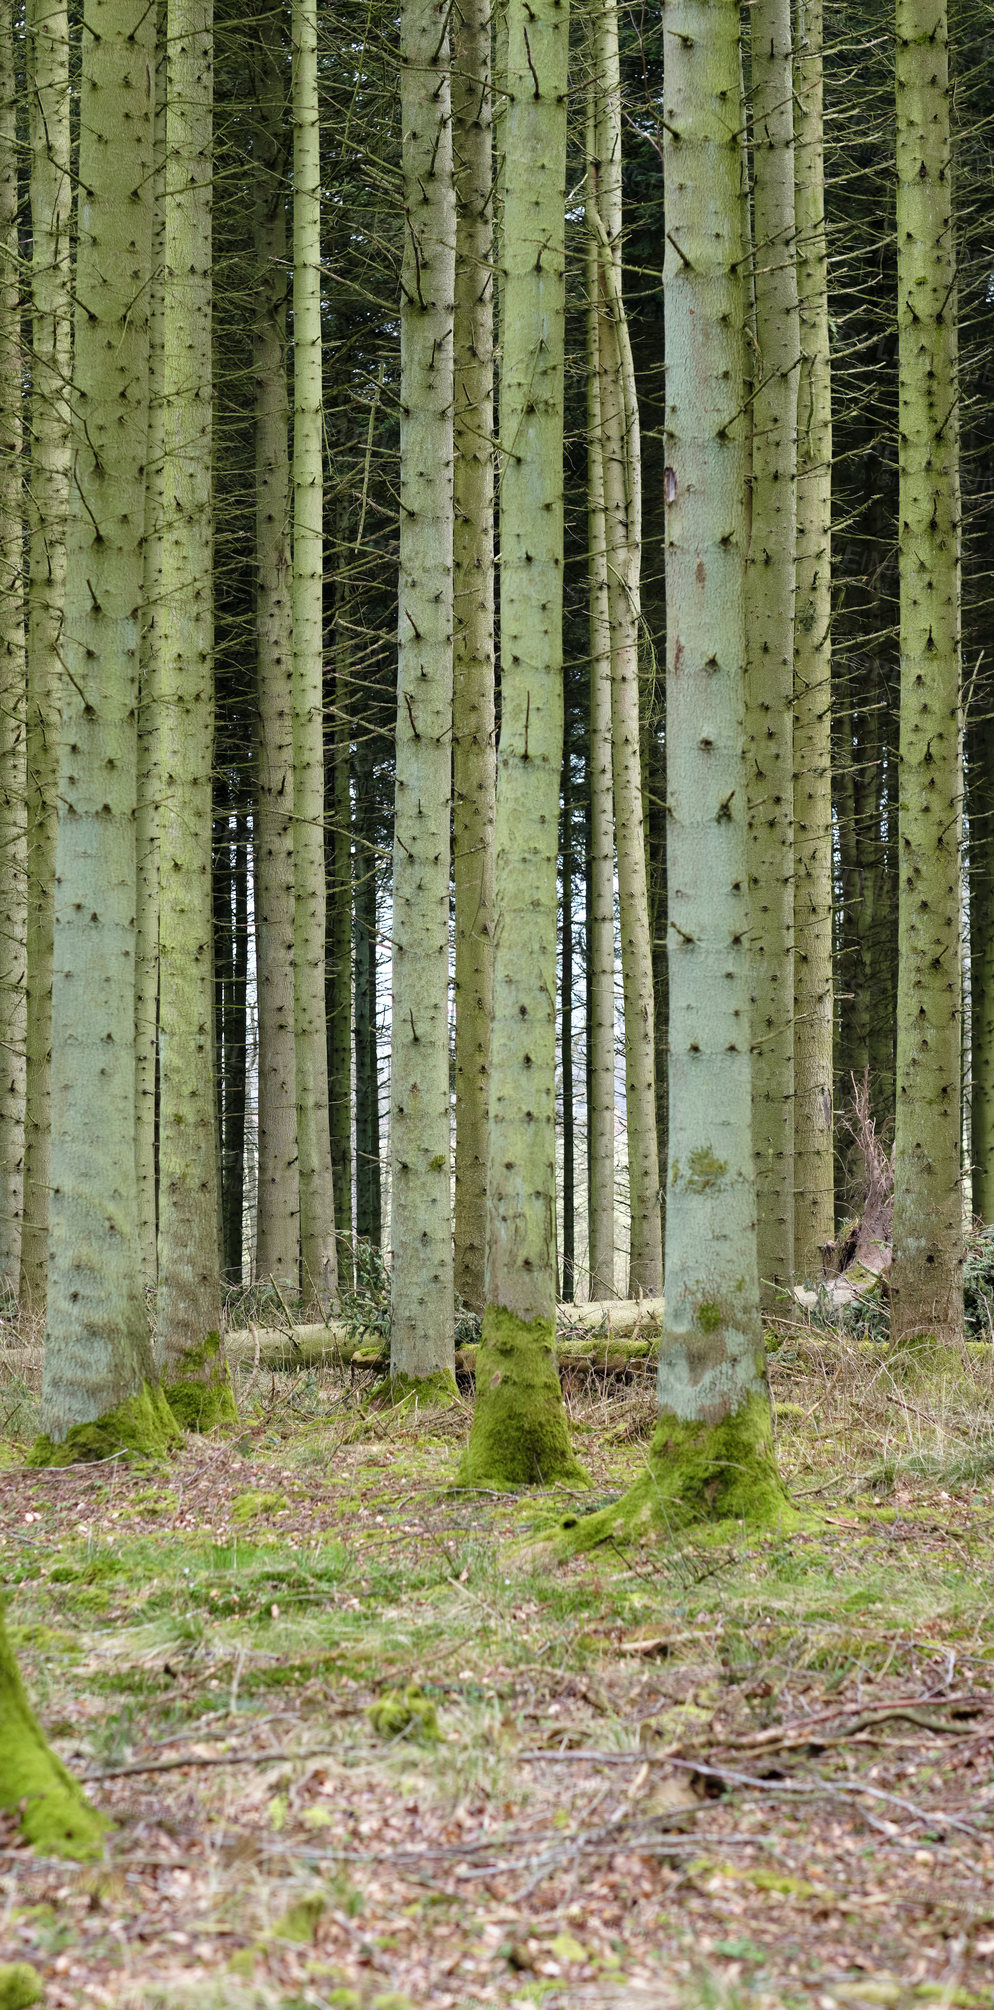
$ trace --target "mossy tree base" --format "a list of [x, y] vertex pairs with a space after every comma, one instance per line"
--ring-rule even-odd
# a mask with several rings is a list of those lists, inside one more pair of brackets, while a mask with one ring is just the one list
[[63, 1441], [55, 1442], [45, 1434], [37, 1438], [28, 1455], [28, 1464], [39, 1467], [54, 1467], [102, 1460], [123, 1452], [139, 1456], [165, 1456], [181, 1442], [182, 1432], [161, 1386], [145, 1383], [138, 1393], [99, 1419], [73, 1426]]
[[165, 1385], [165, 1396], [175, 1419], [183, 1430], [203, 1433], [220, 1426], [237, 1425], [239, 1421], [229, 1370], [223, 1354], [220, 1334], [213, 1330], [199, 1346], [187, 1350], [176, 1363], [178, 1376]]
[[776, 1466], [769, 1407], [765, 1392], [752, 1392], [738, 1410], [715, 1425], [663, 1415], [658, 1421], [645, 1469], [619, 1501], [593, 1515], [565, 1520], [560, 1526], [560, 1544], [564, 1553], [588, 1550], [603, 1542], [621, 1543], [703, 1525], [736, 1524], [752, 1531], [765, 1529], [787, 1531], [808, 1525], [791, 1503]]
[[30, 1964], [25, 1962], [17, 1962], [10, 1964], [0, 1964], [0, 2010], [30, 2010], [30, 2006], [42, 2001], [44, 1992], [38, 1971]]
[[446, 1408], [460, 1399], [454, 1371], [439, 1371], [425, 1378], [415, 1378], [402, 1373], [384, 1376], [375, 1383], [370, 1393], [369, 1401], [373, 1406], [424, 1410], [434, 1408]]
[[[79, 1786], [48, 1745], [26, 1696], [0, 1613], [0, 1807], [17, 1812], [25, 1839], [41, 1853], [85, 1859], [100, 1855], [108, 1823], [88, 1804]], [[31, 1996], [17, 1999], [29, 2003]]]
[[484, 1316], [480, 1345], [476, 1355], [476, 1395], [471, 1436], [459, 1468], [458, 1481], [461, 1485], [505, 1489], [560, 1482], [587, 1484], [587, 1477], [574, 1457], [555, 1359], [555, 1326], [553, 1320], [522, 1321], [504, 1309], [489, 1307]]

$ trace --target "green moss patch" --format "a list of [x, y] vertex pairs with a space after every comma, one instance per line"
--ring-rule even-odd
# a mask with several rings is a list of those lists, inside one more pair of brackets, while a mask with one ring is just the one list
[[72, 1427], [63, 1441], [55, 1443], [46, 1434], [37, 1438], [28, 1455], [27, 1463], [37, 1467], [59, 1467], [108, 1459], [118, 1453], [136, 1456], [165, 1457], [181, 1440], [182, 1433], [161, 1386], [145, 1383], [141, 1390], [101, 1418]]
[[18, 1962], [10, 1964], [0, 1964], [0, 2010], [30, 2010], [30, 2006], [43, 2000], [43, 1989], [40, 1976], [35, 1968], [26, 1962]]
[[788, 1499], [773, 1452], [770, 1412], [765, 1393], [753, 1391], [739, 1410], [715, 1425], [664, 1416], [658, 1420], [645, 1469], [619, 1501], [593, 1515], [565, 1520], [560, 1526], [563, 1547], [570, 1552], [590, 1549], [605, 1541], [617, 1542], [700, 1524], [737, 1523], [751, 1529], [790, 1529], [807, 1525]]
[[3, 1623], [0, 1617], [0, 1807], [18, 1814], [23, 1835], [41, 1854], [86, 1858], [99, 1855], [107, 1825], [86, 1800], [79, 1786], [48, 1745], [29, 1704]]
[[203, 1342], [185, 1352], [176, 1364], [179, 1372], [166, 1386], [166, 1395], [174, 1415], [184, 1430], [202, 1433], [221, 1426], [238, 1425], [239, 1417], [231, 1383], [230, 1371], [224, 1359], [220, 1334], [215, 1331], [208, 1334]]
[[457, 1475], [461, 1485], [506, 1489], [563, 1482], [584, 1485], [586, 1477], [574, 1454], [556, 1366], [554, 1320], [523, 1321], [503, 1308], [487, 1307], [476, 1364], [476, 1396], [471, 1435]]
[[244, 1524], [261, 1517], [278, 1514], [288, 1507], [287, 1497], [280, 1492], [247, 1490], [233, 1497], [230, 1510], [231, 1520], [237, 1524]]
[[370, 1403], [409, 1413], [440, 1407], [447, 1408], [458, 1399], [458, 1388], [453, 1371], [441, 1371], [431, 1376], [420, 1379], [397, 1373], [381, 1378], [370, 1392]]
[[422, 1742], [435, 1742], [441, 1737], [436, 1707], [415, 1682], [403, 1688], [387, 1690], [369, 1706], [366, 1713], [374, 1730], [385, 1739], [409, 1738]]

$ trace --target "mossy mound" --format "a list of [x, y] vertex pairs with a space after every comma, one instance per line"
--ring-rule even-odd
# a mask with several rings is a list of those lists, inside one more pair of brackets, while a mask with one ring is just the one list
[[[100, 1855], [107, 1824], [86, 1800], [76, 1781], [49, 1747], [27, 1699], [0, 1612], [0, 1807], [18, 1813], [23, 1835], [40, 1853], [84, 1859]], [[38, 1996], [3, 1996], [2, 1979], [26, 1970], [22, 1963], [0, 1972], [0, 2010], [9, 2010], [10, 2004], [34, 2002]], [[29, 1969], [22, 1976], [22, 1988], [36, 1971]]]
[[405, 1736], [424, 1742], [436, 1742], [441, 1736], [435, 1705], [423, 1693], [419, 1685], [412, 1682], [404, 1688], [386, 1691], [369, 1706], [366, 1713], [374, 1730], [384, 1739], [393, 1739]]
[[458, 1473], [459, 1485], [504, 1489], [557, 1483], [586, 1484], [586, 1476], [575, 1458], [555, 1360], [555, 1320], [523, 1321], [504, 1309], [489, 1307], [485, 1313], [476, 1361], [476, 1396], [471, 1433]]
[[145, 1383], [139, 1391], [114, 1410], [95, 1420], [73, 1426], [62, 1441], [55, 1443], [46, 1435], [39, 1436], [28, 1454], [27, 1463], [37, 1467], [56, 1467], [103, 1460], [120, 1453], [143, 1457], [164, 1457], [181, 1442], [182, 1434], [162, 1386]]
[[644, 1470], [618, 1502], [589, 1516], [568, 1518], [560, 1524], [560, 1546], [563, 1553], [588, 1550], [605, 1541], [617, 1542], [704, 1525], [735, 1524], [753, 1530], [789, 1530], [808, 1526], [810, 1520], [793, 1508], [779, 1474], [773, 1449], [770, 1411], [765, 1392], [754, 1390], [736, 1412], [714, 1425], [664, 1415], [658, 1421]]
[[233, 1497], [230, 1510], [231, 1520], [237, 1524], [244, 1524], [263, 1516], [278, 1514], [288, 1507], [287, 1497], [283, 1493], [248, 1490]]
[[0, 2010], [29, 2010], [31, 2006], [43, 2000], [43, 1988], [40, 1976], [35, 1968], [26, 1962], [17, 1962], [10, 1964], [0, 1964]]
[[221, 1335], [213, 1330], [199, 1346], [188, 1349], [176, 1363], [179, 1374], [165, 1385], [165, 1393], [174, 1416], [185, 1431], [203, 1433], [221, 1426], [238, 1425], [239, 1419], [228, 1367], [223, 1357]]

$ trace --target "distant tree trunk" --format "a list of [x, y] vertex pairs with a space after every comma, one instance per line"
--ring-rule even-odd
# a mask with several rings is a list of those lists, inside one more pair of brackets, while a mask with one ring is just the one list
[[391, 1059], [391, 1383], [400, 1392], [413, 1383], [447, 1392], [453, 1385], [453, 1265], [451, 1224], [448, 1000], [452, 688], [453, 391], [451, 318], [454, 284], [455, 215], [449, 75], [448, 10], [435, 0], [405, 0], [401, 21], [401, 100], [404, 149], [405, 246], [401, 288], [401, 499], [395, 826], [393, 865], [393, 988]]
[[622, 291], [622, 119], [616, 0], [602, 0], [597, 33], [599, 87], [597, 133], [601, 306], [598, 324], [611, 663], [611, 732], [623, 982], [630, 1217], [629, 1295], [658, 1295], [662, 1288], [662, 1238], [656, 1125], [654, 1010], [642, 791], [639, 662], [641, 535], [641, 452], [637, 398]]
[[285, 208], [286, 95], [278, 23], [267, 0], [260, 0], [254, 55], [254, 94], [257, 108], [256, 231], [259, 295], [255, 333], [259, 734], [256, 848], [256, 913], [259, 1025], [257, 1277], [273, 1276], [296, 1296], [299, 1280], [299, 1191], [296, 1134], [296, 1061], [294, 1043], [293, 682], [290, 597], [288, 411], [286, 373], [287, 254]]
[[751, 933], [754, 977], [753, 1040], [753, 1124], [757, 1179], [758, 1246], [762, 1303], [770, 1311], [794, 1274], [794, 1242], [793, 693], [798, 369], [800, 348], [796, 263], [791, 7], [788, 0], [757, 0], [751, 11], [756, 362], [752, 441], [751, 524], [747, 581], [747, 732], [749, 745]]
[[556, 875], [562, 742], [563, 411], [565, 322], [564, 233], [568, 9], [554, 0], [508, 0], [505, 217], [501, 257], [503, 324], [500, 437], [505, 451], [501, 488], [501, 700], [495, 876], [496, 932], [488, 1180], [488, 1273], [474, 1417], [461, 1475], [470, 1484], [513, 1485], [577, 1475], [555, 1363], [555, 1197]]
[[295, 937], [294, 962], [297, 1126], [302, 1284], [305, 1312], [325, 1312], [336, 1300], [338, 1287], [330, 1126], [325, 1006], [326, 892], [324, 827], [323, 634], [324, 515], [321, 302], [321, 192], [316, 0], [293, 0], [293, 132], [294, 162], [293, 235], [294, 400], [293, 682]]
[[818, 1277], [822, 1267], [822, 1249], [834, 1236], [833, 1075], [833, 839], [831, 785], [831, 567], [832, 425], [824, 187], [822, 0], [799, 0], [797, 21], [795, 191], [801, 355], [798, 400], [797, 554], [794, 648], [794, 1095], [794, 1262], [800, 1277]]
[[994, 719], [990, 711], [991, 700], [989, 686], [981, 699], [981, 716], [971, 725], [969, 766], [971, 1017], [972, 1086], [971, 1105], [972, 1135], [972, 1201], [974, 1214], [989, 1224], [994, 1218]]
[[219, 1076], [223, 1088], [222, 1173], [222, 1227], [223, 1273], [226, 1283], [237, 1285], [242, 1282], [244, 1222], [244, 1163], [247, 1059], [246, 1028], [248, 925], [248, 822], [244, 813], [224, 817], [216, 884], [218, 899], [224, 910], [218, 941], [225, 944], [220, 1000]]
[[42, 1419], [51, 1439], [62, 1439], [73, 1425], [104, 1417], [137, 1395], [153, 1374], [152, 1348], [141, 1283], [135, 1181], [135, 941], [138, 649], [135, 609], [140, 605], [149, 396], [148, 335], [152, 208], [152, 130], [155, 17], [143, 0], [88, 0], [82, 47], [79, 177], [88, 197], [80, 218], [75, 287], [88, 312], [77, 318], [73, 378], [73, 493], [68, 536], [60, 809], [56, 874], [56, 933], [59, 945], [53, 995], [52, 1206]]
[[898, 1340], [960, 1345], [963, 1338], [963, 1214], [961, 1172], [961, 1103], [960, 837], [962, 788], [960, 686], [956, 249], [952, 204], [947, 24], [942, 0], [897, 0], [896, 22], [901, 654], [899, 945], [892, 1334]]
[[496, 748], [494, 702], [493, 218], [490, 60], [491, 10], [485, 0], [466, 0], [453, 16], [452, 107], [457, 214], [454, 339], [455, 414], [454, 441], [453, 862], [455, 890], [455, 1290], [464, 1304], [481, 1313], [485, 1302], [487, 1116], [493, 986], [493, 897]]
[[563, 1160], [562, 1213], [562, 1269], [561, 1298], [570, 1303], [575, 1298], [575, 1163], [573, 1053], [573, 879], [574, 875], [572, 782], [569, 739], [567, 735], [563, 761], [562, 808], [561, 993], [561, 1079]]
[[29, 572], [27, 762], [27, 833], [28, 857], [26, 1102], [23, 1224], [19, 1297], [25, 1306], [45, 1307], [51, 1176], [51, 1025], [60, 693], [70, 462], [68, 386], [71, 354], [70, 263], [70, 121], [68, 8], [49, 0], [27, 0], [26, 23], [28, 32], [32, 331], [31, 464], [28, 554]]
[[360, 731], [356, 751], [355, 857], [354, 862], [355, 938], [356, 1171], [356, 1236], [379, 1247], [382, 1240], [380, 1135], [377, 1030], [377, 935], [376, 860], [373, 817], [373, 761], [370, 741]]
[[[160, 725], [160, 1093], [158, 1258], [158, 1345], [168, 1373], [220, 1326], [219, 1164], [213, 1046], [212, 774], [214, 727], [212, 464], [211, 215], [213, 140], [213, 0], [168, 0], [163, 409], [164, 444]], [[183, 1368], [196, 1380], [213, 1381], [216, 1362], [205, 1356], [202, 1366]]]
[[350, 1289], [353, 1276], [352, 1054], [352, 821], [350, 785], [351, 713], [347, 495], [344, 491], [338, 507], [332, 654], [334, 683], [330, 701], [330, 746], [326, 785], [326, 848], [328, 891], [326, 963], [326, 995], [329, 1115], [339, 1282]]
[[21, 317], [18, 238], [17, 112], [12, 21], [9, 15], [0, 20], [0, 1285], [13, 1294], [18, 1284], [24, 1185], [24, 1163], [27, 898], [24, 579], [22, 522]]
[[[587, 940], [588, 1171], [589, 1297], [600, 1302], [615, 1295], [615, 987], [614, 818], [611, 723], [611, 641], [608, 587], [600, 345], [601, 287], [598, 206], [599, 145], [597, 109], [600, 95], [595, 74], [588, 88], [587, 192], [588, 224], [587, 279], [587, 501], [589, 629], [589, 902]], [[592, 33], [592, 54], [596, 56], [596, 36]]]

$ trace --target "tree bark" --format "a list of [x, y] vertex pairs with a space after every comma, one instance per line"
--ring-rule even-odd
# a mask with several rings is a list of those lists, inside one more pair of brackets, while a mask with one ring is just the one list
[[24, 1185], [27, 869], [24, 583], [22, 515], [21, 314], [18, 235], [17, 114], [12, 19], [7, 15], [0, 23], [0, 1285], [13, 1296], [18, 1284]]
[[57, 793], [60, 723], [60, 657], [65, 601], [65, 560], [70, 471], [69, 382], [71, 352], [70, 265], [70, 125], [68, 8], [48, 0], [28, 0], [26, 23], [28, 32], [32, 314], [31, 485], [28, 549], [29, 581], [28, 638], [27, 785], [28, 855], [26, 1109], [25, 1124], [24, 1205], [19, 1294], [24, 1306], [45, 1307], [51, 1176], [51, 1032]]
[[212, 756], [214, 731], [212, 463], [211, 228], [213, 89], [213, 0], [168, 0], [163, 348], [163, 501], [160, 693], [160, 1098], [158, 1258], [158, 1345], [167, 1374], [220, 1326], [219, 1163], [213, 1046]]
[[405, 0], [401, 23], [401, 105], [406, 236], [401, 287], [401, 501], [395, 821], [393, 864], [393, 989], [391, 1067], [391, 1384], [398, 1392], [411, 1383], [452, 1387], [454, 1334], [450, 1151], [448, 1004], [452, 684], [453, 422], [453, 323], [455, 219], [447, 9], [436, 0]]
[[753, 261], [756, 345], [752, 448], [751, 521], [747, 575], [747, 721], [750, 815], [749, 875], [754, 986], [753, 1019], [753, 1115], [761, 1301], [770, 1311], [793, 1278], [794, 1232], [793, 676], [796, 531], [797, 406], [800, 347], [796, 266], [791, 7], [788, 0], [758, 0], [751, 11], [754, 247]]
[[961, 1174], [961, 1106], [960, 834], [962, 788], [960, 682], [956, 253], [952, 206], [947, 22], [942, 0], [896, 0], [898, 314], [899, 354], [901, 685], [899, 865], [899, 945], [892, 1334], [895, 1340], [959, 1346], [963, 1340], [963, 1212]]
[[482, 1313], [485, 1300], [487, 1123], [493, 983], [493, 899], [496, 750], [494, 702], [493, 261], [491, 93], [490, 62], [491, 10], [484, 0], [464, 0], [453, 16], [452, 109], [457, 212], [454, 338], [455, 413], [454, 436], [453, 864], [455, 889], [455, 1290], [464, 1304]]
[[801, 359], [798, 392], [797, 543], [794, 651], [794, 1231], [794, 1267], [801, 1278], [821, 1275], [823, 1248], [834, 1236], [832, 919], [834, 902], [831, 773], [831, 559], [832, 427], [827, 258], [824, 209], [823, 0], [799, 0], [797, 17], [795, 171], [795, 202]]
[[288, 411], [286, 372], [287, 253], [285, 212], [286, 96], [278, 23], [269, 0], [260, 0], [253, 86], [257, 109], [256, 226], [259, 302], [255, 332], [257, 528], [256, 532], [259, 738], [256, 849], [256, 918], [259, 1015], [258, 1188], [255, 1269], [260, 1280], [272, 1276], [295, 1295], [299, 1284], [299, 1190], [296, 1133], [296, 1062], [294, 1042], [293, 682], [290, 597]]
[[504, 231], [501, 254], [503, 333], [500, 433], [504, 454], [501, 488], [501, 701], [495, 875], [496, 932], [488, 1180], [488, 1274], [474, 1417], [461, 1475], [471, 1484], [519, 1485], [577, 1475], [555, 1365], [555, 1207], [556, 871], [563, 728], [562, 692], [564, 300], [564, 225], [568, 12], [557, 0], [509, 0]]
[[152, 96], [155, 19], [143, 0], [87, 0], [82, 56], [79, 177], [88, 197], [80, 212], [75, 293], [88, 307], [77, 319], [73, 376], [73, 488], [68, 538], [60, 807], [56, 875], [56, 963], [53, 993], [52, 1206], [42, 1419], [52, 1440], [127, 1403], [153, 1375], [152, 1349], [141, 1283], [135, 1186], [135, 942], [138, 644], [148, 420], [148, 307], [151, 272]]

